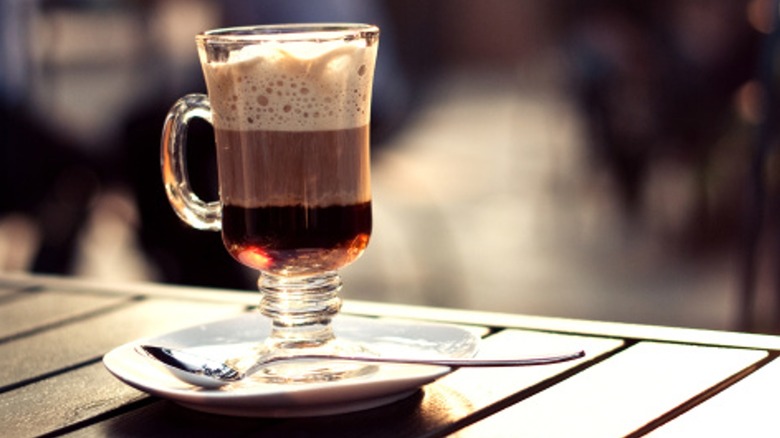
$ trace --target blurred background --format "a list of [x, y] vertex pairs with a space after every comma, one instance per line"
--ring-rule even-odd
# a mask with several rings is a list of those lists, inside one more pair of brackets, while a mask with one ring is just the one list
[[[181, 223], [166, 202], [159, 170], [159, 138], [166, 111], [181, 94], [204, 91], [194, 43], [194, 34], [214, 27], [282, 22], [355, 21], [377, 23], [382, 31], [372, 113], [374, 220], [372, 241], [363, 257], [343, 272], [346, 298], [589, 319], [770, 332], [780, 331], [777, 159], [778, 3], [774, 0], [536, 0], [324, 1], [172, 0], [2, 0], [0, 12], [0, 271], [49, 273], [121, 281], [147, 281], [253, 290], [256, 276], [233, 261], [223, 249], [219, 234], [195, 231]], [[190, 173], [200, 197], [216, 200], [215, 163], [210, 127], [196, 122], [189, 134]]]

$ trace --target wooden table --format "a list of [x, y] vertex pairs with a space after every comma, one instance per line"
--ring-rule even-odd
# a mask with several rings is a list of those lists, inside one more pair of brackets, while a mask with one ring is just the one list
[[407, 399], [377, 409], [341, 415], [305, 418], [237, 418], [200, 413], [142, 393], [118, 381], [102, 365], [102, 355], [119, 345], [146, 336], [242, 313], [257, 300], [257, 294], [155, 285], [115, 285], [60, 278], [0, 275], [0, 435], [10, 437], [71, 434], [75, 436], [222, 436], [243, 435], [274, 436], [443, 436], [453, 434], [466, 437], [527, 436], [731, 436], [776, 435], [777, 394], [780, 389], [780, 338], [772, 336], [645, 326], [347, 301], [344, 313], [449, 322], [471, 327], [484, 334], [480, 354], [545, 345], [579, 345], [587, 351], [586, 359], [544, 367], [458, 370], [427, 386]]

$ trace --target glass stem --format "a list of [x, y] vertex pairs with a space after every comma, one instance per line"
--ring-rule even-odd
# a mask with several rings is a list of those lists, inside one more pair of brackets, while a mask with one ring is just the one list
[[272, 320], [272, 333], [266, 341], [266, 347], [273, 351], [280, 349], [289, 350], [320, 347], [335, 339], [330, 320], [340, 311], [341, 303], [339, 295], [342, 285], [341, 279], [337, 272], [329, 272], [307, 277], [288, 277], [262, 273], [258, 281], [258, 286], [262, 294], [260, 305], [261, 313]]

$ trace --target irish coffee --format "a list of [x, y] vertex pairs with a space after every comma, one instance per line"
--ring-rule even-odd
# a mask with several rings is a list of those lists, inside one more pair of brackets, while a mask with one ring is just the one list
[[226, 249], [241, 263], [254, 269], [281, 275], [299, 275], [338, 270], [355, 260], [367, 246], [371, 230], [371, 211], [369, 147], [369, 109], [375, 47], [359, 40], [352, 44], [341, 42], [309, 44], [289, 42], [259, 46], [244, 54], [240, 52], [224, 62], [207, 63], [203, 66], [213, 110], [222, 208], [222, 232]]
[[[339, 295], [342, 285], [338, 270], [357, 259], [368, 244], [372, 224], [369, 158], [369, 131], [371, 92], [379, 33], [377, 26], [358, 24], [293, 24], [217, 29], [195, 37], [209, 95], [189, 93], [174, 104], [165, 121], [161, 145], [161, 165], [166, 194], [179, 217], [194, 228], [221, 231], [228, 252], [242, 264], [259, 271], [258, 286], [262, 294], [258, 310], [272, 321], [270, 334], [247, 355], [230, 360], [248, 369], [263, 361], [262, 369], [241, 383], [328, 382], [375, 373], [376, 366], [335, 361], [297, 361], [267, 365], [263, 360], [277, 355], [290, 356], [302, 354], [365, 354], [370, 348], [336, 339], [330, 322], [342, 306]], [[192, 191], [187, 171], [185, 146], [188, 122], [198, 117], [212, 124], [216, 139], [220, 202], [205, 202]]]

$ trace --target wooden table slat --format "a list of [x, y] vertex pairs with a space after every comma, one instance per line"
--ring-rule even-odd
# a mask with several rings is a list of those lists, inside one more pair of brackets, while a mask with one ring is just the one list
[[496, 431], [507, 431], [506, 436], [532, 436], [541, 433], [546, 437], [588, 437], [625, 436], [733, 375], [766, 357], [767, 352], [759, 350], [732, 349], [649, 342], [639, 343], [543, 392], [521, 402], [462, 431], [463, 437], [496, 436]]
[[0, 340], [14, 335], [79, 317], [126, 302], [133, 298], [117, 295], [80, 295], [54, 291], [45, 291], [32, 294], [26, 294], [22, 297], [0, 306], [0, 321], [4, 321], [0, 327]]
[[124, 384], [116, 379], [105, 370], [100, 362], [26, 386], [0, 395], [0, 435], [10, 437], [37, 436], [59, 430], [79, 421], [83, 421], [141, 399], [147, 399], [147, 395]]
[[777, 400], [780, 387], [780, 360], [776, 359], [727, 389], [677, 418], [663, 425], [648, 435], [653, 437], [740, 436], [773, 436], [780, 428]]

